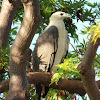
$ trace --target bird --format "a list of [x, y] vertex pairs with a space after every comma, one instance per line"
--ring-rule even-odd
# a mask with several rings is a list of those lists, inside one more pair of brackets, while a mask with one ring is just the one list
[[[67, 56], [68, 52], [69, 39], [67, 29], [66, 31], [65, 25], [63, 20], [67, 18], [70, 18], [70, 15], [67, 13], [60, 11], [56, 11], [58, 12], [53, 13], [49, 19], [49, 23], [48, 25], [40, 35], [37, 40], [35, 46], [33, 53], [33, 62], [32, 60], [33, 64], [33, 71], [36, 72], [50, 72], [50, 73], [55, 72], [56, 69], [57, 71], [57, 66], [55, 66], [59, 64], [63, 61], [63, 57], [64, 58]], [[40, 100], [41, 96], [42, 87], [40, 83], [36, 84], [36, 92], [38, 100]], [[47, 93], [49, 90], [49, 88], [47, 87], [45, 87], [45, 93], [43, 97], [45, 97]]]

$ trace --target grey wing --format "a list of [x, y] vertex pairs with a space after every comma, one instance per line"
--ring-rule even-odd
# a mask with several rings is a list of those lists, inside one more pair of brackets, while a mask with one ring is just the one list
[[41, 35], [40, 35], [36, 43], [35, 48], [33, 52], [33, 71], [38, 71], [36, 72], [40, 71], [44, 71], [49, 72], [53, 64], [55, 56], [58, 46], [58, 39], [59, 35], [58, 30], [55, 26], [51, 26]]
[[64, 57], [65, 59], [68, 53], [69, 43], [69, 41], [68, 32], [66, 30], [65, 35], [66, 33], [65, 37], [66, 35], [65, 45], [65, 49], [66, 51]]

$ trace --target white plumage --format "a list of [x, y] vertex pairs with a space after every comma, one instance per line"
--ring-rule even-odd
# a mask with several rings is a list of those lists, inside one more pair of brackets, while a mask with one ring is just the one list
[[[67, 14], [68, 13], [62, 12], [58, 11], [60, 12], [53, 13], [50, 18], [50, 22], [49, 24], [44, 31], [39, 37], [37, 40], [34, 51], [33, 52], [33, 71], [38, 71], [36, 72], [40, 71], [49, 72], [53, 71], [53, 72], [57, 69], [56, 65], [61, 63], [63, 58], [67, 55], [68, 51], [68, 34], [65, 28], [65, 26], [63, 20], [63, 19], [71, 17]], [[39, 89], [41, 85], [39, 84], [37, 84], [37, 88], [38, 100], [40, 100], [41, 92], [40, 94], [41, 90], [42, 89]]]
[[58, 68], [54, 65], [60, 64], [62, 59], [64, 58], [68, 50], [68, 40], [69, 42], [68, 33], [66, 29], [65, 30], [65, 25], [63, 21], [63, 19], [71, 17], [66, 13], [62, 12], [58, 11], [60, 12], [57, 12], [53, 14], [52, 15], [50, 18], [50, 23], [47, 28], [53, 25], [57, 27], [59, 33], [58, 42], [58, 47], [55, 57], [54, 63], [52, 69], [53, 72]]

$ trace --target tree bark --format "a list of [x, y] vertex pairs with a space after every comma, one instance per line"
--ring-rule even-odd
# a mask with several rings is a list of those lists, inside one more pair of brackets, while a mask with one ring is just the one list
[[[51, 73], [43, 72], [29, 72], [31, 73], [27, 73], [27, 77], [29, 84], [33, 84], [40, 83], [44, 85], [44, 86], [48, 86], [48, 87], [60, 90], [65, 90], [72, 94], [75, 93], [76, 93], [82, 96], [86, 94], [84, 93], [86, 93], [82, 83], [75, 80], [72, 80], [60, 79], [57, 86], [54, 82], [52, 85], [49, 85], [51, 81], [52, 74]], [[0, 83], [0, 93], [1, 93], [8, 90], [9, 88], [9, 80], [7, 80]]]
[[2, 7], [0, 15], [0, 43], [2, 46], [2, 47], [6, 48], [8, 44], [8, 40], [11, 27], [11, 26], [13, 19], [18, 7], [19, 7], [19, 1], [18, 0], [12, 3], [9, 2], [9, 0], [3, 0], [2, 5]]
[[26, 94], [27, 94], [28, 87], [28, 83], [26, 75], [26, 67], [27, 61], [29, 57], [30, 53], [29, 55], [29, 47], [31, 43], [32, 39], [36, 32], [41, 22], [40, 9], [39, 4], [39, 0], [22, 0], [21, 2], [23, 3], [24, 9], [24, 16], [23, 21], [22, 23], [19, 31], [12, 46], [10, 50], [10, 79], [9, 90], [8, 94], [6, 98], [6, 100], [24, 100], [28, 99]]
[[[60, 79], [57, 86], [55, 83], [51, 85], [50, 86], [49, 85], [51, 81], [50, 82], [52, 75], [51, 73], [43, 72], [29, 72], [31, 73], [27, 73], [27, 77], [29, 84], [33, 84], [40, 83], [44, 85], [44, 86], [48, 86], [51, 88], [57, 89], [60, 90], [64, 90], [68, 91], [68, 92], [73, 94], [74, 93], [78, 94], [82, 96], [84, 96], [86, 92], [84, 88], [83, 83], [75, 80], [72, 80]], [[0, 82], [0, 93], [2, 93], [8, 90], [9, 90], [9, 80], [5, 80], [5, 81]], [[95, 82], [97, 83], [97, 84], [100, 90], [100, 80]]]
[[96, 53], [97, 49], [100, 44], [100, 39], [97, 40], [96, 44], [94, 44], [94, 42], [92, 40], [93, 34], [92, 34], [87, 47], [86, 52], [82, 61], [80, 65], [79, 63], [78, 69], [80, 70], [81, 78], [83, 82], [84, 87], [89, 96], [91, 100], [100, 100], [100, 95], [99, 88], [96, 82], [95, 81], [95, 73], [93, 68], [92, 67], [94, 58], [95, 58]]

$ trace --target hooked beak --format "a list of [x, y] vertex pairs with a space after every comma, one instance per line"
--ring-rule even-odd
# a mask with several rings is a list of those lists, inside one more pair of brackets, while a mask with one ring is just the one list
[[67, 12], [66, 14], [66, 18], [70, 18], [70, 16]]

